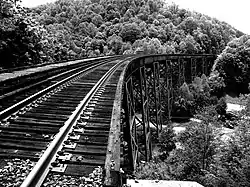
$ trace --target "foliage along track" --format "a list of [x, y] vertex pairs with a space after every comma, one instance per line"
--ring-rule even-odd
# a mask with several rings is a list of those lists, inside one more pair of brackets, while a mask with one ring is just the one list
[[[84, 73], [65, 83], [29, 104], [7, 118], [1, 121], [0, 130], [0, 156], [3, 162], [10, 162], [7, 158], [37, 161], [53, 139], [68, 118], [80, 102], [93, 87], [102, 76], [116, 64], [121, 61], [115, 60], [96, 68], [88, 73]], [[86, 175], [93, 170], [93, 166], [104, 165], [109, 126], [109, 124], [112, 108], [112, 99], [115, 93], [115, 82], [116, 78], [112, 77], [102, 88], [98, 90], [96, 94], [89, 103], [81, 117], [75, 130], [69, 135], [68, 139], [64, 143], [63, 150], [58, 153], [58, 160], [51, 165], [55, 166], [60, 162], [67, 163], [69, 167], [67, 167], [66, 173], [72, 175], [77, 175], [77, 169], [80, 175]], [[70, 158], [60, 159], [65, 156], [64, 151], [73, 155]], [[71, 145], [74, 140], [77, 145], [75, 151]], [[78, 168], [85, 164], [84, 172]], [[117, 75], [116, 71], [113, 76]], [[93, 105], [95, 109], [93, 112]], [[105, 117], [100, 117], [105, 115]]]

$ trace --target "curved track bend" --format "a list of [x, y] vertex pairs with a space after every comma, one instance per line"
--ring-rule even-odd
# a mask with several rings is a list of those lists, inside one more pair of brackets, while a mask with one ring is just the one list
[[[78, 60], [68, 62], [66, 65], [60, 64], [50, 68], [46, 66], [44, 68], [40, 68], [40, 71], [38, 70], [29, 69], [23, 72], [14, 73], [8, 76], [7, 73], [5, 76], [10, 78], [8, 79], [0, 81], [0, 111], [6, 109], [11, 106], [17, 103], [43, 89], [52, 85], [56, 82], [58, 82], [76, 73], [92, 66], [97, 65], [103, 64], [113, 59], [119, 58], [119, 56], [110, 56], [108, 57], [100, 57], [88, 59]], [[18, 76], [15, 79], [14, 76]]]
[[49, 171], [62, 172], [67, 175], [78, 175], [82, 176], [87, 175], [97, 166], [104, 166], [105, 162], [113, 104], [116, 92], [117, 83], [125, 65], [131, 57], [124, 58], [126, 59], [113, 60], [100, 66], [79, 72], [27, 98], [5, 110], [0, 113], [1, 120], [0, 129], [0, 155], [1, 159], [12, 158], [30, 159], [38, 162], [37, 163], [21, 186], [26, 187], [41, 186]]

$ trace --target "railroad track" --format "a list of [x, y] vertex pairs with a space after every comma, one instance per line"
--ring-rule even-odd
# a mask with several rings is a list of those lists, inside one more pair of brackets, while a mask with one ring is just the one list
[[51, 69], [47, 69], [40, 72], [24, 75], [15, 79], [8, 79], [0, 82], [0, 111], [5, 109], [11, 106], [29, 96], [57, 82], [77, 72], [85, 69], [94, 65], [99, 65], [99, 64], [108, 62], [111, 59], [119, 58], [119, 56], [104, 57], [81, 60], [71, 61], [68, 65], [64, 66], [59, 66]]
[[[117, 87], [117, 83], [122, 72], [131, 57], [125, 59], [111, 60], [103, 65], [98, 66], [70, 76], [29, 97], [1, 112], [0, 117], [2, 119], [0, 127], [0, 165], [4, 166], [0, 171], [0, 176], [10, 172], [13, 174], [1, 177], [0, 183], [11, 186], [13, 182], [10, 178], [18, 180], [15, 184], [24, 187], [29, 187], [45, 185], [46, 186], [58, 183], [58, 176], [64, 175], [71, 176], [71, 179], [77, 176], [79, 181], [79, 176], [88, 176], [95, 168], [99, 166], [103, 167], [105, 163], [113, 105]], [[16, 167], [15, 164], [20, 164], [23, 172], [20, 178], [20, 167]], [[27, 164], [30, 166], [24, 169], [23, 164]], [[99, 168], [99, 176], [103, 169]], [[98, 184], [103, 180], [99, 177]], [[19, 172], [15, 173], [17, 169]]]

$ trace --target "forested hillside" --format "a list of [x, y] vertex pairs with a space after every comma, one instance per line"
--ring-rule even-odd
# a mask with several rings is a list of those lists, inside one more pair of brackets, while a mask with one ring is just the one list
[[0, 54], [1, 58], [0, 63], [0, 69], [3, 68], [17, 67], [21, 66], [34, 64], [39, 63], [46, 62], [46, 55], [45, 49], [43, 44], [42, 46], [42, 41], [44, 37], [43, 32], [45, 31], [43, 26], [36, 22], [32, 16], [27, 13], [26, 9], [19, 5], [20, 1], [18, 0], [1, 0], [0, 3]]
[[[237, 30], [226, 23], [202, 14], [195, 12], [191, 12], [180, 8], [174, 4], [167, 4], [162, 0], [59, 0], [54, 3], [40, 6], [26, 11], [22, 10], [17, 10], [14, 3], [19, 1], [2, 0], [0, 14], [1, 19], [0, 24], [0, 54], [5, 56], [6, 61], [0, 64], [0, 67], [10, 67], [36, 63], [58, 61], [92, 56], [133, 53], [138, 50], [147, 53], [211, 53], [218, 54], [222, 52], [228, 42], [235, 38], [240, 37], [243, 33]], [[7, 3], [9, 1], [9, 5], [4, 7]]]
[[250, 35], [244, 35], [242, 36], [234, 39], [228, 43], [226, 47], [218, 57], [215, 62], [215, 64], [214, 69], [218, 71], [220, 76], [224, 79], [226, 86], [226, 91], [229, 92], [233, 92], [237, 94], [242, 93], [248, 93], [250, 89], [250, 39]]
[[69, 55], [74, 57], [93, 56], [99, 55], [131, 53], [137, 50], [143, 50], [147, 53], [219, 53], [224, 49], [226, 44], [232, 39], [241, 35], [233, 28], [225, 23], [201, 14], [181, 9], [176, 5], [165, 5], [162, 0], [91, 0], [61, 0], [54, 3], [39, 7], [32, 11], [37, 14], [35, 16], [40, 23], [45, 26], [48, 33], [50, 45], [53, 45], [64, 53], [62, 57]]

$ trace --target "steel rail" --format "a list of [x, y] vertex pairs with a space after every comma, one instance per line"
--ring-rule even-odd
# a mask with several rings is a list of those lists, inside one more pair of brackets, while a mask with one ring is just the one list
[[[47, 78], [46, 80], [43, 80], [37, 83], [35, 83], [35, 85], [41, 83], [42, 83], [48, 80], [52, 80], [61, 77], [59, 76], [63, 76], [67, 74], [68, 73], [70, 73], [78, 70], [78, 71], [82, 68], [84, 68], [84, 66], [91, 65], [96, 65], [94, 64], [84, 64], [87, 63], [93, 63], [93, 61], [100, 60], [109, 60], [107, 59], [99, 58], [101, 59], [90, 59], [89, 61], [85, 61], [83, 60], [80, 62], [73, 64], [65, 66], [58, 67], [51, 69], [40, 72], [36, 72], [39, 73], [46, 73], [44, 74], [49, 73], [46, 71], [55, 70], [60, 70], [62, 68], [72, 68], [74, 69], [67, 70], [63, 72], [60, 72], [60, 73]], [[1, 99], [5, 97], [6, 96], [8, 96], [15, 92], [16, 90], [12, 91], [11, 91], [7, 93], [1, 95], [0, 98]], [[22, 89], [24, 88], [19, 88], [21, 89], [17, 89], [17, 91]], [[73, 67], [77, 65], [78, 65], [78, 67]], [[25, 74], [24, 77], [26, 76]], [[34, 74], [36, 74], [35, 72]], [[31, 86], [33, 86], [32, 84]]]
[[124, 76], [130, 61], [127, 61], [125, 66], [121, 74], [120, 75], [117, 85], [116, 93], [115, 98], [113, 104], [112, 116], [111, 120], [110, 127], [108, 142], [106, 155], [104, 171], [105, 174], [104, 179], [104, 186], [115, 186], [121, 183], [119, 174], [120, 170], [120, 146], [121, 142], [120, 138], [121, 134], [121, 112], [123, 88], [123, 84], [125, 76]]
[[17, 111], [21, 108], [25, 106], [43, 95], [44, 95], [55, 88], [70, 80], [77, 76], [90, 70], [106, 63], [108, 62], [103, 62], [99, 64], [96, 64], [92, 66], [74, 74], [52, 85], [40, 91], [33, 95], [32, 95], [25, 99], [0, 112], [0, 120], [2, 120], [6, 118]]
[[[7, 92], [0, 95], [0, 100], [14, 95], [15, 94], [19, 93], [32, 88], [43, 84], [54, 79], [60, 78], [61, 77], [67, 74], [74, 72], [79, 71], [84, 68], [86, 68], [91, 65], [94, 65], [101, 62], [93, 62], [96, 61], [100, 61], [109, 60], [121, 57], [117, 55], [115, 56], [109, 56], [94, 58], [84, 59], [80, 60], [75, 60], [76, 63], [67, 65], [65, 66], [61, 66], [50, 69], [45, 70], [40, 72], [33, 73], [30, 75], [35, 75], [38, 73], [44, 73], [42, 74], [50, 73], [54, 71], [59, 71], [64, 68], [71, 68], [70, 70], [66, 70], [66, 72], [60, 72], [59, 74], [46, 78], [46, 77], [42, 77], [47, 79], [40, 81], [25, 87], [24, 87], [10, 91]], [[8, 84], [8, 81], [15, 80], [15, 78], [10, 78], [12, 79], [3, 80], [5, 81], [0, 82], [0, 84], [7, 82], [6, 84]], [[24, 78], [31, 76], [29, 75], [24, 75], [19, 77]]]
[[44, 153], [22, 184], [21, 187], [37, 187], [41, 186], [49, 171], [51, 163], [55, 160], [57, 152], [58, 152], [67, 136], [70, 132], [70, 131], [76, 123], [79, 118], [82, 111], [83, 110], [94, 95], [103, 84], [115, 71], [124, 61], [125, 60], [120, 60], [120, 62], [113, 66], [95, 85], [80, 103], [76, 109], [69, 118], [64, 124], [64, 125]]
[[[0, 99], [5, 99], [5, 98], [13, 95], [19, 92], [23, 92], [24, 91], [32, 88], [43, 84], [49, 81], [53, 81], [55, 79], [59, 78], [68, 74], [74, 72], [78, 71], [84, 68], [85, 67], [79, 67], [69, 70], [67, 70], [67, 71], [53, 76], [41, 81], [31, 85], [24, 88], [22, 88], [6, 93], [2, 95], [0, 95]], [[89, 65], [91, 64], [86, 64], [86, 66]]]
[[[34, 68], [41, 67], [45, 65], [55, 65], [61, 63], [63, 63], [71, 61], [76, 61], [80, 60], [89, 61], [94, 60], [96, 59], [92, 57], [88, 57], [86, 58], [78, 58], [74, 59], [62, 60], [59, 62], [46, 63], [46, 64], [43, 63], [34, 65], [24, 66], [12, 68], [6, 69], [2, 69], [1, 68], [0, 73], [6, 73], [22, 70], [29, 68]], [[119, 56], [117, 55], [112, 55], [108, 56], [99, 56], [95, 58], [102, 59], [103, 59], [107, 57], [107, 58], [115, 56]]]

